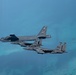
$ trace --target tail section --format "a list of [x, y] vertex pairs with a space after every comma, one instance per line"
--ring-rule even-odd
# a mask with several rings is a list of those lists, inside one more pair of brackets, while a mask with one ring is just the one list
[[65, 42], [62, 46], [62, 51], [65, 52], [66, 50], [66, 44]]
[[41, 39], [50, 38], [51, 36], [50, 35], [46, 35], [47, 30], [47, 26], [44, 26], [41, 30], [38, 35], [37, 35], [39, 39]]
[[56, 50], [60, 50], [61, 52], [62, 46], [62, 42], [60, 42], [59, 46], [57, 46]]
[[62, 42], [60, 42], [59, 46], [57, 46], [56, 50], [63, 52], [67, 51], [66, 50], [66, 43], [62, 44]]
[[43, 35], [45, 35], [46, 37], [47, 27], [48, 26], [44, 26], [39, 33], [38, 36]]

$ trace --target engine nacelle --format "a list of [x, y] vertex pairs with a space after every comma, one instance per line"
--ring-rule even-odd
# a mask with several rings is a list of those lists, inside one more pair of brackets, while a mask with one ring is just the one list
[[40, 39], [52, 38], [51, 37], [50, 35], [49, 35], [42, 35], [37, 37]]

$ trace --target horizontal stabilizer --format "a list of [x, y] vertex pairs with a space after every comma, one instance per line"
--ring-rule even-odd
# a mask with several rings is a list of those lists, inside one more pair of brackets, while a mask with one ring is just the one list
[[37, 47], [36, 52], [40, 54], [44, 54], [45, 52], [39, 48], [38, 49]]

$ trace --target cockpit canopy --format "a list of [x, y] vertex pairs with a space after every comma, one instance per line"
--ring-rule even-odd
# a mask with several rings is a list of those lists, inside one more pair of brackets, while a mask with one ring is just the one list
[[9, 36], [5, 38], [5, 40], [16, 41], [18, 41], [20, 39], [16, 37], [15, 34], [10, 34]]
[[10, 34], [10, 36], [15, 36], [15, 34]]

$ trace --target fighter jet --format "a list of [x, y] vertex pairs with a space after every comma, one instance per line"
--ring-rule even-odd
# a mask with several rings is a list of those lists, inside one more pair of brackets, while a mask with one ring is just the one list
[[66, 51], [66, 43], [62, 44], [61, 41], [59, 47], [58, 45], [56, 49], [51, 49], [41, 48], [40, 44], [39, 46], [35, 45], [36, 46], [32, 45], [28, 46], [25, 48], [24, 49], [26, 50], [35, 51], [39, 54], [43, 54], [47, 53], [54, 54], [59, 54], [66, 53], [65, 49]]
[[17, 36], [14, 34], [10, 34], [9, 36], [1, 38], [0, 41], [5, 42], [12, 42], [12, 44], [17, 44], [21, 42], [21, 43], [25, 41], [33, 41], [37, 39], [44, 39], [52, 37], [50, 35], [46, 35], [47, 30], [47, 26], [44, 26], [41, 30], [38, 35], [32, 36]]

